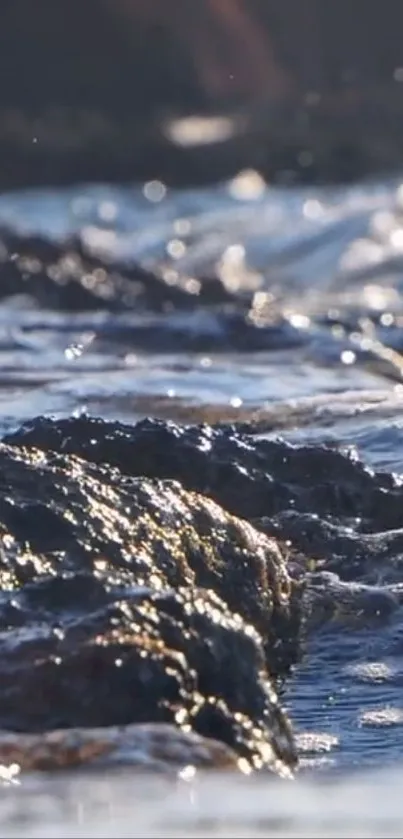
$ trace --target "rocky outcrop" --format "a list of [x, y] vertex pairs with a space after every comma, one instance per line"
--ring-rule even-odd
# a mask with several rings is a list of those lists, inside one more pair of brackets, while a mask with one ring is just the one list
[[[131, 265], [99, 257], [88, 250], [77, 237], [60, 244], [38, 236], [21, 236], [10, 230], [1, 230], [0, 235], [0, 301], [20, 294], [31, 297], [37, 307], [68, 312], [80, 312], [102, 310], [116, 313], [134, 310], [136, 314], [148, 311], [163, 314], [177, 310], [184, 311], [205, 305], [212, 306], [231, 302], [233, 298], [218, 278], [207, 278], [200, 282], [199, 294], [195, 295], [186, 285], [187, 276], [174, 285], [164, 280], [163, 272], [155, 273], [137, 264]], [[135, 324], [130, 324], [131, 331], [135, 331]], [[147, 328], [143, 323], [143, 334]]]
[[0, 447], [0, 583], [1, 671], [0, 722], [2, 728], [22, 732], [39, 732], [57, 728], [102, 727], [140, 723], [170, 723], [226, 744], [252, 768], [271, 768], [283, 775], [291, 772], [297, 757], [290, 725], [277, 700], [277, 681], [288, 673], [297, 658], [300, 626], [298, 587], [291, 583], [284, 556], [276, 542], [255, 530], [248, 522], [237, 519], [209, 498], [184, 489], [179, 482], [132, 477], [109, 463], [90, 463], [66, 452], [54, 453], [26, 444]]
[[[165, 269], [152, 271], [141, 266], [103, 258], [91, 252], [77, 238], [58, 244], [36, 236], [20, 236], [4, 229], [0, 234], [0, 301], [22, 295], [37, 307], [69, 314], [99, 311], [108, 312], [113, 316], [99, 324], [95, 338], [96, 346], [123, 344], [131, 350], [141, 349], [155, 352], [190, 351], [200, 352], [236, 350], [251, 352], [261, 349], [282, 349], [301, 345], [310, 340], [303, 331], [296, 329], [280, 311], [270, 311], [266, 324], [258, 321], [253, 308], [253, 292], [238, 294], [227, 289], [219, 276], [212, 275], [196, 280], [178, 273], [175, 283]], [[117, 314], [122, 316], [120, 320], [112, 320]], [[130, 314], [131, 318], [125, 321], [123, 316]], [[44, 321], [39, 311], [38, 320]], [[29, 333], [29, 323], [24, 330]]]
[[[361, 462], [354, 451], [334, 446], [294, 445], [281, 440], [264, 439], [230, 425], [213, 427], [208, 425], [179, 426], [172, 422], [146, 419], [133, 426], [107, 422], [84, 415], [78, 418], [55, 421], [44, 418], [33, 420], [6, 438], [8, 445], [36, 447], [46, 452], [64, 452], [81, 458], [92, 464], [108, 464], [126, 475], [178, 481], [182, 487], [212, 499], [231, 514], [251, 523], [257, 532], [266, 534], [284, 548], [289, 575], [304, 582], [304, 617], [319, 625], [335, 618], [356, 622], [387, 621], [399, 607], [403, 597], [399, 586], [403, 553], [403, 538], [401, 526], [402, 487], [399, 477], [387, 472], [375, 472]], [[285, 628], [281, 644], [290, 639], [289, 653], [294, 649], [294, 636]], [[248, 617], [256, 625], [256, 617], [248, 611]]]
[[[5, 437], [0, 445], [0, 676], [0, 726], [16, 734], [0, 737], [0, 748], [20, 749], [22, 765], [49, 764], [117, 759], [136, 749], [136, 724], [157, 726], [166, 748], [163, 764], [169, 765], [169, 731], [191, 754], [195, 737], [208, 739], [206, 766], [222, 759], [243, 772], [266, 767], [288, 777], [297, 763], [297, 749], [290, 723], [279, 702], [282, 683], [299, 659], [301, 638], [307, 633], [346, 624], [351, 628], [382, 627], [392, 621], [402, 605], [401, 573], [403, 537], [400, 522], [403, 489], [398, 477], [366, 468], [351, 451], [333, 446], [295, 445], [259, 438], [233, 427], [185, 426], [149, 419], [132, 426], [85, 416], [56, 420], [38, 417]], [[150, 765], [157, 766], [150, 750]]]
[[7, 442], [19, 446], [29, 445], [48, 451], [61, 451], [78, 456], [92, 463], [108, 463], [129, 475], [179, 480], [187, 489], [207, 495], [235, 515], [258, 522], [262, 518], [282, 514], [283, 527], [282, 537], [287, 538], [286, 521], [289, 517], [291, 534], [293, 525], [292, 510], [296, 516], [315, 514], [322, 520], [334, 521], [337, 525], [357, 518], [361, 531], [374, 532], [399, 528], [403, 490], [399, 478], [385, 472], [375, 473], [358, 459], [354, 452], [332, 446], [296, 445], [279, 440], [269, 440], [238, 431], [236, 425], [216, 428], [208, 425], [179, 426], [173, 422], [146, 419], [133, 426], [120, 423], [109, 424], [97, 418], [84, 415], [79, 418], [66, 419], [55, 422], [44, 417], [27, 423], [16, 433], [6, 437]]

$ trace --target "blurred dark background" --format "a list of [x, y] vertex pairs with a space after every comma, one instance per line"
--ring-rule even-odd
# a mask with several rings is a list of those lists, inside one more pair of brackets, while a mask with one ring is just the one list
[[[0, 0], [0, 189], [93, 180], [116, 181], [156, 178], [180, 185], [205, 183], [227, 177], [243, 167], [254, 167], [270, 180], [283, 183], [343, 181], [400, 168], [403, 145], [403, 4], [397, 0], [280, 0], [84, 0]], [[188, 119], [195, 114], [211, 120], [194, 124]]]

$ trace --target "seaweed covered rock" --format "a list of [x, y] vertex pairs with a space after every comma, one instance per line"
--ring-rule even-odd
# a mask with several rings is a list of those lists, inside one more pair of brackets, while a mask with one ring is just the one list
[[285, 558], [276, 542], [222, 509], [217, 503], [172, 481], [130, 477], [114, 466], [88, 462], [64, 451], [55, 453], [2, 444], [0, 448], [0, 563], [1, 727], [24, 733], [60, 728], [126, 725], [136, 722], [174, 723], [184, 729], [225, 743], [254, 767], [271, 767], [285, 774], [297, 761], [292, 733], [276, 696], [276, 678], [286, 676], [297, 657], [300, 625], [299, 592], [288, 576]]

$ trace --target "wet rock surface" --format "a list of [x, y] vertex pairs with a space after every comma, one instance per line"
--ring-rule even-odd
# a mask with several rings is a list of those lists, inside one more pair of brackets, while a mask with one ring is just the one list
[[[121, 352], [124, 347], [156, 352], [189, 351], [197, 352], [237, 350], [251, 352], [263, 349], [280, 349], [307, 344], [307, 338], [286, 319], [279, 310], [272, 310], [266, 324], [256, 324], [252, 305], [253, 293], [239, 294], [226, 286], [214, 270], [209, 274], [198, 273], [197, 279], [185, 272], [175, 272], [165, 266], [151, 270], [143, 266], [98, 255], [79, 238], [72, 237], [61, 245], [39, 236], [19, 235], [5, 229], [0, 232], [0, 301], [23, 298], [40, 313], [37, 318], [43, 329], [47, 328], [43, 310], [81, 316], [87, 313], [104, 313], [106, 320], [98, 325], [95, 347], [111, 346]], [[37, 322], [25, 324], [24, 333], [29, 340], [31, 330], [39, 327]]]
[[[403, 593], [399, 578], [402, 538], [399, 522], [403, 489], [398, 477], [366, 468], [351, 451], [330, 446], [293, 445], [281, 440], [270, 441], [239, 431], [236, 427], [182, 426], [160, 420], [145, 420], [132, 426], [85, 416], [56, 420], [38, 417], [2, 439], [0, 450], [0, 521], [2, 540], [0, 569], [1, 727], [21, 734], [82, 728], [82, 755], [110, 748], [89, 729], [138, 724], [172, 725], [184, 732], [223, 743], [250, 768], [271, 768], [285, 776], [297, 763], [297, 747], [289, 722], [277, 699], [281, 685], [299, 659], [302, 637], [336, 625], [377, 628], [390, 624], [401, 606]], [[39, 740], [20, 740], [26, 766], [39, 749]], [[61, 744], [53, 761], [65, 761], [70, 741], [54, 734]]]
[[[225, 743], [254, 768], [271, 768], [284, 775], [296, 764], [296, 750], [290, 725], [278, 702], [277, 680], [286, 676], [297, 659], [300, 628], [299, 590], [289, 577], [285, 557], [277, 542], [229, 513], [211, 499], [184, 488], [178, 481], [133, 476], [111, 464], [106, 447], [102, 463], [90, 462], [67, 452], [62, 444], [58, 453], [27, 442], [23, 432], [12, 439], [15, 445], [0, 445], [0, 525], [2, 540], [0, 564], [0, 630], [2, 686], [0, 701], [0, 727], [26, 733], [61, 728], [127, 725], [136, 722], [172, 723], [185, 730]], [[109, 433], [118, 440], [120, 430], [104, 424], [101, 431], [106, 443]], [[85, 442], [96, 445], [91, 422]], [[51, 423], [49, 427], [63, 432], [63, 424]], [[44, 430], [42, 419], [31, 427]], [[57, 447], [51, 434], [48, 443]], [[84, 443], [83, 434], [74, 437]]]
[[[33, 446], [44, 450], [76, 455], [90, 462], [100, 464], [108, 463], [129, 475], [179, 480], [187, 488], [210, 496], [235, 515], [254, 520], [290, 510], [300, 514], [315, 514], [325, 520], [350, 523], [355, 519], [361, 533], [399, 528], [403, 490], [399, 478], [385, 472], [375, 472], [363, 464], [352, 450], [335, 446], [296, 445], [280, 440], [269, 440], [238, 431], [235, 425], [216, 427], [207, 425], [183, 426], [160, 420], [146, 419], [132, 426], [124, 423], [107, 423], [100, 419], [84, 415], [57, 421], [43, 417], [23, 425], [17, 433], [5, 436], [5, 442], [14, 446]], [[284, 526], [282, 537], [287, 538]]]
[[207, 769], [248, 772], [248, 764], [226, 745], [211, 738], [204, 738], [192, 732], [186, 732], [173, 725], [161, 723], [138, 723], [133, 725], [103, 728], [64, 729], [38, 734], [18, 734], [11, 732], [0, 732], [0, 765], [13, 767], [9, 773], [10, 778], [24, 771], [51, 771], [77, 768], [96, 769], [129, 766], [133, 769], [161, 772], [183, 769], [190, 766], [194, 769]]
[[[84, 416], [56, 421], [42, 417], [25, 424], [16, 433], [5, 436], [6, 444], [18, 447], [34, 447], [53, 454], [59, 452], [78, 457], [99, 468], [108, 466], [119, 470], [131, 480], [146, 479], [178, 482], [188, 491], [209, 497], [232, 515], [251, 522], [256, 532], [264, 533], [278, 545], [286, 558], [287, 570], [292, 579], [303, 581], [305, 617], [315, 612], [314, 625], [321, 625], [335, 618], [339, 620], [387, 622], [400, 607], [402, 596], [400, 584], [403, 540], [401, 526], [402, 484], [399, 476], [382, 471], [376, 472], [363, 464], [352, 449], [330, 445], [298, 445], [248, 434], [234, 425], [214, 427], [208, 425], [180, 426], [168, 421], [147, 419], [132, 425], [105, 422], [92, 416]], [[266, 635], [255, 606], [244, 615]], [[293, 637], [286, 628], [279, 651], [293, 650]], [[235, 609], [239, 608], [238, 591], [233, 601], [228, 601], [228, 591], [215, 586], [217, 592]], [[271, 660], [271, 671], [282, 672]], [[243, 597], [243, 608], [249, 608]]]
[[63, 246], [37, 236], [21, 236], [4, 229], [0, 234], [1, 244], [0, 254], [1, 266], [0, 299], [6, 299], [11, 296], [28, 295], [38, 306], [49, 309], [78, 312], [93, 310], [123, 311], [135, 309], [142, 311], [146, 308], [163, 312], [166, 306], [186, 306], [186, 302], [191, 296], [183, 290], [168, 286], [158, 277], [140, 266], [129, 267], [102, 260], [87, 252], [80, 241], [74, 238]]
[[[207, 237], [205, 258], [192, 227], [198, 220], [184, 220], [186, 232], [176, 239], [175, 224], [165, 226], [167, 241], [158, 260], [147, 258], [147, 251], [134, 259], [107, 245], [109, 236], [116, 237], [114, 227], [97, 218], [92, 226], [95, 237], [81, 230], [59, 242], [41, 236], [17, 233], [8, 227], [0, 228], [0, 303], [11, 308], [11, 317], [20, 324], [2, 339], [6, 345], [23, 349], [38, 335], [52, 334], [56, 325], [61, 334], [84, 333], [93, 356], [109, 355], [117, 359], [137, 352], [157, 354], [246, 354], [250, 356], [265, 351], [280, 354], [298, 350], [311, 360], [323, 362], [324, 357], [340, 367], [343, 352], [354, 353], [355, 362], [363, 369], [397, 382], [402, 380], [403, 366], [397, 329], [392, 322], [386, 327], [374, 308], [364, 301], [350, 306], [345, 316], [320, 310], [296, 318], [284, 302], [281, 282], [276, 279], [277, 261], [256, 272], [245, 260], [238, 248], [229, 246], [221, 259], [208, 254], [210, 246]], [[228, 418], [228, 406], [215, 407], [218, 421]], [[240, 221], [234, 218], [234, 234], [239, 235]], [[258, 400], [255, 404], [257, 421], [261, 407]], [[175, 246], [184, 257], [175, 256]], [[147, 406], [157, 411], [165, 406]], [[301, 297], [302, 311], [306, 304]], [[179, 409], [174, 407], [175, 419]]]

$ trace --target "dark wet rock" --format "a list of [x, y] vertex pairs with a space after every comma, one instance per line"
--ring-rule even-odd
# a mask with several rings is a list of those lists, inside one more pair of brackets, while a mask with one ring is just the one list
[[335, 573], [346, 582], [358, 579], [369, 584], [391, 583], [400, 581], [403, 562], [403, 529], [366, 533], [360, 531], [360, 521], [355, 522], [330, 521], [320, 518], [317, 513], [299, 513], [294, 510], [286, 510], [269, 519], [261, 518], [257, 523], [260, 529], [283, 541], [290, 540], [295, 551], [299, 551], [302, 556], [308, 556], [315, 561], [316, 567]]
[[20, 771], [55, 771], [80, 767], [110, 770], [114, 767], [129, 766], [140, 770], [163, 772], [184, 770], [191, 765], [192, 769], [237, 770], [246, 773], [250, 771], [246, 761], [238, 757], [237, 753], [221, 742], [197, 734], [193, 731], [186, 731], [166, 723], [137, 723], [133, 725], [95, 728], [60, 729], [38, 734], [23, 734], [1, 731], [0, 736], [0, 761], [3, 766], [18, 766]]
[[232, 426], [182, 426], [150, 419], [133, 426], [85, 416], [60, 420], [38, 417], [4, 438], [0, 448], [0, 527], [3, 545], [0, 560], [1, 725], [22, 732], [152, 723], [173, 725], [223, 743], [254, 767], [269, 766], [284, 774], [295, 764], [295, 743], [277, 694], [298, 659], [301, 639], [314, 635], [326, 658], [328, 633], [341, 632], [355, 649], [361, 630], [393, 636], [403, 602], [401, 579], [403, 538], [400, 523], [403, 487], [400, 477], [367, 468], [353, 450], [332, 445], [298, 445], [256, 437]]
[[131, 477], [107, 463], [88, 462], [66, 452], [42, 451], [28, 444], [23, 447], [0, 445], [0, 631], [1, 661], [0, 726], [22, 732], [35, 732], [57, 728], [127, 725], [136, 722], [170, 723], [225, 743], [256, 768], [264, 766], [286, 773], [296, 762], [293, 734], [276, 696], [276, 680], [285, 677], [297, 659], [300, 629], [299, 587], [291, 583], [284, 557], [276, 541], [255, 530], [249, 523], [233, 517], [209, 498], [187, 491], [176, 481]]
[[[19, 731], [37, 731], [78, 726], [86, 728], [149, 722], [172, 722], [183, 728], [226, 743], [255, 767], [280, 768], [292, 767], [296, 760], [292, 736], [287, 719], [275, 700], [276, 696], [266, 670], [260, 636], [229, 611], [219, 598], [203, 590], [179, 590], [169, 593], [150, 593], [144, 589], [134, 593], [110, 594], [108, 606], [76, 619], [56, 612], [52, 620], [48, 613], [43, 628], [37, 630], [34, 622], [25, 624], [23, 638], [13, 629], [13, 643], [3, 644], [3, 689], [0, 704], [0, 717], [7, 728]], [[65, 610], [70, 605], [66, 597]]]
[[146, 419], [133, 426], [120, 423], [111, 423], [85, 415], [55, 422], [43, 417], [27, 423], [17, 432], [6, 437], [6, 443], [19, 446], [30, 445], [49, 451], [63, 451], [100, 464], [109, 463], [128, 475], [178, 479], [185, 488], [210, 496], [233, 514], [254, 521], [290, 509], [302, 514], [313, 513], [331, 523], [342, 521], [362, 534], [400, 528], [403, 490], [399, 477], [383, 472], [376, 473], [358, 460], [354, 452], [329, 446], [297, 445], [280, 440], [266, 440], [238, 432], [235, 426], [217, 429], [207, 425], [193, 426], [179, 426], [172, 422]]
[[[0, 235], [0, 300], [22, 295], [31, 299], [36, 307], [66, 312], [100, 311], [133, 315], [127, 321], [107, 321], [99, 325], [93, 347], [95, 351], [112, 345], [121, 351], [138, 349], [165, 352], [184, 350], [198, 352], [233, 350], [252, 352], [258, 350], [283, 349], [307, 343], [311, 338], [293, 326], [280, 312], [273, 313], [269, 324], [257, 326], [250, 314], [251, 295], [240, 296], [227, 290], [218, 276], [208, 276], [195, 280], [178, 274], [175, 281], [164, 269], [154, 272], [136, 264], [123, 264], [99, 257], [88, 251], [80, 240], [76, 239], [59, 244], [34, 236], [22, 237], [4, 229]], [[28, 324], [23, 331], [29, 335]]]
[[[181, 427], [161, 420], [144, 420], [133, 426], [107, 422], [87, 416], [56, 421], [39, 417], [5, 439], [13, 446], [34, 446], [47, 451], [60, 451], [79, 456], [92, 463], [109, 464], [129, 476], [144, 475], [151, 479], [176, 480], [185, 488], [210, 497], [231, 513], [250, 521], [258, 532], [263, 532], [283, 546], [291, 576], [303, 582], [309, 596], [304, 602], [304, 613], [310, 627], [336, 621], [359, 625], [368, 622], [384, 622], [394, 615], [402, 601], [399, 584], [403, 562], [403, 536], [401, 517], [403, 489], [399, 477], [383, 472], [375, 472], [364, 465], [353, 450], [331, 446], [295, 445], [280, 440], [267, 440], [239, 432], [234, 426], [216, 428], [206, 425]], [[323, 575], [317, 583], [312, 576], [312, 570]]]
[[[384, 621], [394, 614], [401, 602], [401, 593], [397, 590], [403, 559], [403, 536], [400, 528], [403, 488], [397, 476], [368, 469], [350, 449], [331, 446], [294, 445], [280, 440], [271, 441], [238, 432], [235, 426], [216, 428], [207, 425], [182, 427], [159, 420], [144, 420], [133, 427], [85, 416], [57, 421], [39, 417], [5, 438], [9, 446], [33, 446], [48, 452], [60, 452], [81, 457], [89, 463], [118, 469], [132, 482], [135, 476], [146, 476], [150, 479], [175, 480], [188, 490], [210, 497], [232, 514], [251, 521], [256, 531], [263, 532], [283, 546], [291, 576], [303, 582], [309, 596], [304, 602], [304, 612], [309, 624], [319, 625], [337, 619], [362, 624], [364, 620]], [[239, 608], [239, 590], [245, 586], [240, 582], [233, 600], [229, 600], [228, 588], [213, 587], [234, 610]], [[254, 612], [241, 613], [264, 633]], [[313, 569], [321, 575], [319, 584], [312, 576]], [[388, 587], [381, 596], [379, 585]], [[194, 527], [200, 532], [198, 521]]]
[[0, 300], [20, 294], [30, 296], [39, 307], [68, 311], [79, 311], [105, 309], [109, 311], [142, 310], [147, 307], [155, 311], [164, 311], [165, 306], [186, 308], [192, 296], [183, 289], [167, 285], [162, 278], [139, 266], [124, 266], [105, 261], [86, 252], [79, 240], [74, 239], [61, 245], [37, 236], [21, 236], [2, 230], [0, 237]]
[[369, 585], [361, 583], [348, 583], [340, 579], [337, 574], [327, 571], [320, 571], [308, 574], [306, 581], [305, 596], [305, 613], [306, 625], [311, 629], [325, 625], [332, 624], [339, 626], [346, 625], [351, 628], [380, 627], [387, 625], [393, 618], [401, 607], [403, 600], [403, 593], [400, 586], [391, 586]]

